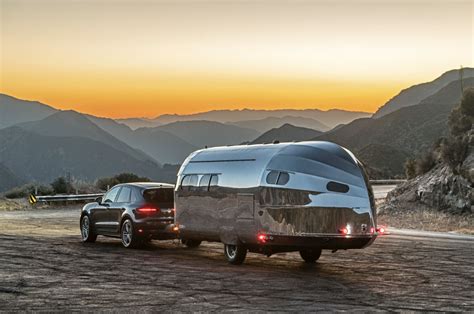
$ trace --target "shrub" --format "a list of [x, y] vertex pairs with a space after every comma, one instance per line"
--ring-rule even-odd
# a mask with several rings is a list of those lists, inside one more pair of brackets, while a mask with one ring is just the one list
[[10, 199], [21, 198], [27, 197], [28, 195], [33, 194], [34, 194], [36, 189], [37, 189], [37, 195], [49, 195], [53, 194], [53, 190], [50, 186], [40, 185], [31, 184], [27, 184], [22, 186], [14, 188], [10, 190], [5, 193], [5, 197]]
[[68, 194], [72, 193], [74, 189], [71, 183], [67, 181], [64, 177], [58, 177], [58, 178], [54, 180], [51, 184], [51, 185], [53, 189], [56, 194]]
[[460, 107], [461, 110], [464, 115], [471, 118], [471, 119], [474, 118], [474, 86], [470, 88], [466, 89], [463, 94], [463, 96]]
[[451, 113], [449, 117], [448, 123], [450, 130], [451, 135], [456, 136], [462, 135], [466, 133], [467, 131], [471, 129], [472, 125], [471, 118], [463, 114], [463, 112], [459, 106], [455, 108], [454, 108]]
[[416, 177], [416, 163], [415, 159], [413, 159], [409, 158], [411, 159], [407, 159], [404, 165], [405, 172], [407, 179], [412, 179], [412, 178]]
[[452, 137], [444, 141], [441, 147], [441, 154], [442, 160], [448, 164], [454, 173], [458, 174], [458, 168], [463, 162], [467, 156], [469, 148], [469, 142], [467, 136], [459, 136], [457, 137]]
[[436, 162], [432, 152], [426, 152], [416, 161], [416, 165], [415, 167], [416, 171], [416, 175], [421, 175], [426, 173], [432, 169], [435, 166]]
[[96, 186], [101, 190], [106, 190], [109, 188], [113, 187], [113, 186], [121, 183], [140, 182], [149, 182], [152, 180], [148, 179], [150, 178], [137, 176], [136, 174], [130, 173], [122, 173], [112, 177], [101, 178], [97, 180]]

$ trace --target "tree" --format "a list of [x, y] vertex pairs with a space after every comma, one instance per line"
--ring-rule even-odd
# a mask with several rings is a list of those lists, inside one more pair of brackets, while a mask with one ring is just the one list
[[461, 110], [464, 115], [471, 118], [471, 123], [474, 116], [474, 86], [470, 88], [466, 89], [463, 94], [463, 96], [460, 107]]
[[58, 177], [58, 178], [54, 180], [51, 184], [51, 185], [53, 189], [56, 194], [67, 194], [72, 192], [73, 190], [73, 188], [70, 182], [69, 182], [63, 177]]

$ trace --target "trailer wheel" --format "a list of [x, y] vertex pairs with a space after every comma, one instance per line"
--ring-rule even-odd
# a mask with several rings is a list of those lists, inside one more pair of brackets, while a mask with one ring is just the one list
[[247, 252], [247, 248], [241, 245], [233, 245], [225, 244], [224, 248], [224, 252], [225, 256], [230, 264], [237, 265], [239, 265], [243, 263], [246, 257]]
[[300, 255], [305, 262], [308, 263], [314, 263], [320, 258], [322, 251], [321, 249], [309, 249], [305, 250], [301, 250], [300, 252]]
[[189, 248], [195, 248], [199, 247], [202, 241], [198, 240], [187, 239], [183, 239], [181, 240], [182, 244], [183, 244]]

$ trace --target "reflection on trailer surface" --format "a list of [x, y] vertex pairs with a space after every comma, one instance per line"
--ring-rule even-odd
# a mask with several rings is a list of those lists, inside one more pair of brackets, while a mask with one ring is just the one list
[[198, 246], [201, 241], [222, 241], [225, 245], [225, 254], [229, 262], [236, 264], [242, 263], [248, 250], [269, 255], [280, 252], [299, 251], [304, 261], [313, 262], [319, 258], [322, 249], [334, 250], [363, 248], [371, 244], [376, 236], [376, 218], [372, 190], [362, 165], [349, 150], [330, 142], [314, 141], [308, 142], [231, 146], [205, 149], [194, 152], [185, 160], [179, 172], [175, 193], [176, 221], [180, 228], [180, 235], [187, 246]]

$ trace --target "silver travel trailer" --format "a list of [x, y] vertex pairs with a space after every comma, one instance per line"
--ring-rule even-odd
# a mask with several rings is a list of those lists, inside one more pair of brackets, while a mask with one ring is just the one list
[[376, 215], [372, 190], [363, 166], [350, 151], [334, 143], [321, 141], [302, 142], [216, 147], [199, 150], [190, 154], [179, 170], [175, 192], [175, 222], [179, 227], [181, 240], [190, 247], [197, 246], [203, 241], [219, 241], [224, 243], [224, 254], [230, 263], [239, 264], [243, 262], [248, 251], [269, 255], [281, 252], [299, 251], [302, 258], [307, 262], [315, 262], [320, 256], [322, 250], [359, 249], [370, 245], [376, 238]]

